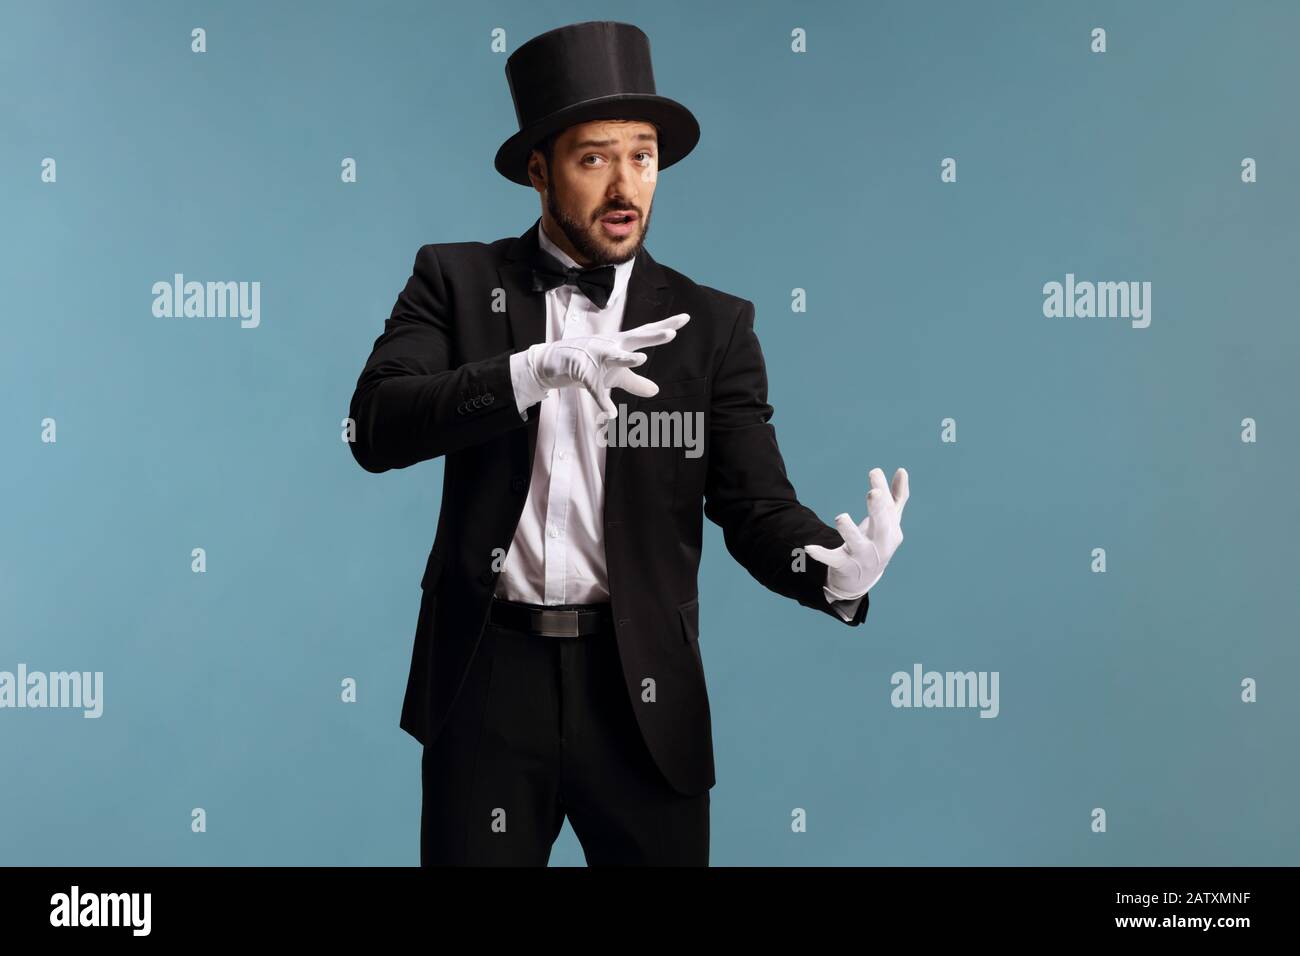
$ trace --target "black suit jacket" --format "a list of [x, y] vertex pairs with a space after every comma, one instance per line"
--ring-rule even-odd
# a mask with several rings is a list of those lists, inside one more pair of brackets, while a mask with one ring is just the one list
[[[647, 360], [635, 370], [660, 385], [658, 395], [645, 400], [616, 389], [611, 398], [628, 411], [678, 410], [705, 414], [704, 454], [688, 459], [681, 448], [606, 448], [604, 533], [609, 587], [625, 683], [647, 745], [669, 783], [682, 794], [699, 794], [715, 783], [710, 710], [699, 648], [698, 568], [704, 515], [721, 527], [728, 552], [764, 587], [844, 623], [822, 594], [827, 568], [809, 557], [798, 571], [792, 551], [810, 542], [837, 548], [840, 534], [798, 502], [778, 448], [752, 302], [701, 285], [655, 261], [643, 247], [630, 273], [623, 325], [624, 330], [686, 311], [691, 319], [670, 343], [646, 349]], [[400, 726], [424, 745], [432, 744], [454, 703], [480, 639], [499, 570], [494, 570], [493, 549], [508, 551], [529, 489], [540, 405], [530, 408], [525, 422], [517, 410], [509, 369], [509, 356], [547, 338], [545, 292], [531, 292], [529, 267], [540, 219], [519, 238], [424, 245], [359, 378], [349, 409], [356, 428], [351, 453], [365, 470], [378, 473], [444, 456], [445, 470], [437, 532], [421, 581], [423, 592]], [[864, 596], [850, 626], [862, 623], [870, 602]], [[655, 682], [653, 703], [642, 696], [647, 678]]]

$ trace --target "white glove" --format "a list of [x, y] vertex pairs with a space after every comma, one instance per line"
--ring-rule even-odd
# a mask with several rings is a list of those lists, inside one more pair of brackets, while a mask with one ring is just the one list
[[871, 488], [866, 497], [869, 514], [861, 524], [856, 524], [847, 512], [836, 516], [836, 525], [844, 542], [840, 547], [830, 549], [814, 544], [805, 545], [805, 552], [828, 567], [825, 590], [836, 600], [848, 600], [861, 597], [879, 580], [886, 566], [903, 539], [900, 523], [903, 510], [909, 495], [908, 476], [905, 469], [897, 468], [891, 488], [887, 487], [883, 470], [875, 467], [869, 473]]
[[544, 392], [554, 388], [581, 386], [588, 390], [609, 419], [617, 418], [617, 411], [610, 397], [610, 389], [617, 387], [639, 397], [652, 397], [660, 390], [652, 381], [631, 371], [648, 357], [638, 350], [670, 342], [678, 330], [689, 321], [689, 313], [680, 314], [608, 336], [584, 336], [534, 344], [526, 352], [526, 366], [540, 391]]

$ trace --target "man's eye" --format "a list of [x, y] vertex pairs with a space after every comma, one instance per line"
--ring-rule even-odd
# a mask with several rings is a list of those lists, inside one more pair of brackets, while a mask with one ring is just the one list
[[643, 151], [637, 155], [640, 155], [646, 157], [645, 161], [649, 161], [653, 158], [653, 154], [649, 151]]
[[593, 154], [589, 154], [583, 157], [583, 163], [585, 164], [587, 159], [600, 159], [599, 155]]

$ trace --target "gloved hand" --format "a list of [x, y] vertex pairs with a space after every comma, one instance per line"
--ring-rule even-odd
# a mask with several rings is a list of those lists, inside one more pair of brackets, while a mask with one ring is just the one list
[[638, 350], [666, 343], [674, 338], [677, 330], [689, 322], [689, 313], [680, 314], [608, 336], [591, 336], [568, 338], [546, 343], [536, 343], [527, 350], [527, 365], [541, 391], [562, 387], [581, 386], [588, 390], [609, 419], [617, 418], [617, 410], [610, 397], [610, 389], [617, 387], [639, 397], [651, 397], [658, 392], [658, 385], [630, 370], [646, 361], [647, 356]]
[[836, 524], [844, 543], [833, 550], [810, 543], [804, 549], [811, 557], [828, 566], [826, 587], [836, 599], [845, 600], [861, 597], [878, 581], [886, 566], [903, 539], [900, 523], [903, 510], [909, 495], [908, 476], [905, 469], [897, 468], [891, 490], [886, 484], [883, 469], [875, 468], [868, 473], [871, 488], [866, 497], [869, 513], [861, 524], [856, 524], [848, 513], [837, 515]]

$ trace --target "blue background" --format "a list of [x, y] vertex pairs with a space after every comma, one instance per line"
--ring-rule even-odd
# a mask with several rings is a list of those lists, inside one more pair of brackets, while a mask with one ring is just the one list
[[[75, 710], [0, 710], [0, 862], [12, 864], [413, 864], [418, 861], [419, 745], [396, 726], [443, 475], [441, 460], [375, 477], [357, 467], [339, 433], [357, 375], [423, 243], [517, 236], [539, 215], [537, 194], [500, 178], [490, 159], [516, 123], [492, 29], [505, 28], [510, 50], [542, 30], [585, 19], [629, 19], [651, 36], [659, 91], [690, 106], [704, 129], [696, 152], [660, 177], [648, 247], [660, 262], [755, 303], [781, 446], [799, 497], [829, 523], [840, 510], [862, 517], [870, 467], [911, 472], [904, 543], [875, 589], [866, 625], [852, 630], [764, 590], [731, 559], [707, 522], [700, 616], [717, 754], [713, 864], [1300, 864], [1297, 747], [1297, 292], [1299, 9], [1292, 3], [669, 3], [130, 3], [6, 2], [0, 32], [0, 447], [0, 669], [105, 671], [104, 717], [87, 721]], [[891, 708], [889, 675], [917, 662], [929, 669], [1000, 671], [1001, 714]], [[1043, 318], [1042, 285], [1066, 276], [1153, 282], [1153, 321]], [[262, 282], [262, 323], [153, 317], [151, 285], [172, 277]], [[581, 849], [566, 823], [551, 864], [583, 864]], [[359, 680], [359, 703], [338, 702], [345, 676]], [[1241, 678], [1259, 680], [1259, 703], [1240, 702]], [[1089, 52], [1092, 27], [1107, 28], [1109, 52]], [[942, 158], [958, 159], [958, 183], [939, 182]], [[1239, 181], [1244, 156], [1259, 161], [1259, 183]], [[340, 183], [342, 158], [358, 159], [359, 182]], [[192, 27], [207, 28], [208, 53], [190, 52]], [[790, 52], [791, 28], [808, 30], [808, 53]], [[208, 832], [190, 832], [190, 808], [206, 808]], [[191, 548], [207, 549], [207, 574], [190, 572]], [[1092, 807], [1107, 809], [1108, 833], [1090, 832]], [[58, 419], [58, 444], [40, 442], [44, 417]], [[58, 184], [39, 181], [44, 157], [58, 160]], [[958, 420], [958, 443], [939, 442], [943, 418]], [[808, 312], [790, 312], [792, 288], [808, 289]], [[1108, 573], [1090, 573], [1092, 548], [1106, 548]], [[1240, 442], [1245, 416], [1258, 421], [1258, 444]], [[808, 811], [808, 832], [791, 833], [792, 808]]]

